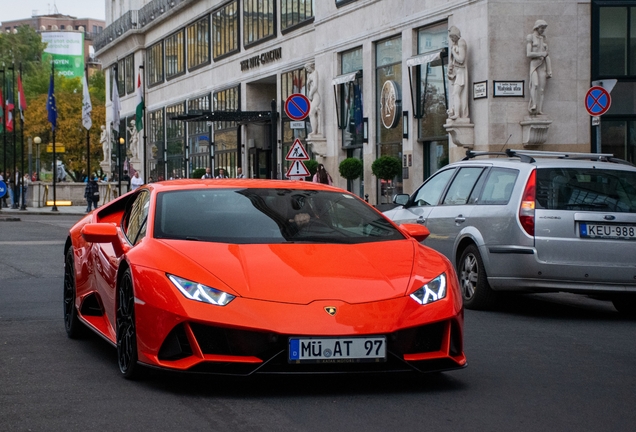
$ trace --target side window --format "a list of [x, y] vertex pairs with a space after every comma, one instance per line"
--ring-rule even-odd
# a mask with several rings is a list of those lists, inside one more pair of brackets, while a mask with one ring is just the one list
[[443, 204], [446, 205], [462, 205], [466, 204], [471, 193], [479, 177], [483, 171], [483, 167], [467, 167], [465, 168], [461, 168], [456, 176], [453, 180], [444, 199]]
[[125, 229], [125, 234], [131, 244], [135, 245], [145, 236], [147, 227], [147, 220], [150, 201], [150, 194], [146, 191], [141, 191], [133, 202], [129, 210], [128, 217], [124, 225]]
[[518, 174], [518, 170], [499, 168], [493, 168], [490, 172], [484, 186], [481, 196], [477, 202], [477, 204], [486, 205], [504, 205], [509, 202]]
[[437, 205], [444, 190], [450, 179], [456, 170], [454, 169], [447, 169], [436, 174], [425, 183], [417, 192], [414, 201], [414, 205], [418, 206]]

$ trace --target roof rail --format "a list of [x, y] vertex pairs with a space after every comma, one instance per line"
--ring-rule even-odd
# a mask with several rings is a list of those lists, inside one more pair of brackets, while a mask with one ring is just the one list
[[630, 162], [619, 158], [615, 158], [613, 154], [607, 153], [592, 153], [570, 152], [541, 151], [535, 150], [523, 150], [507, 149], [503, 152], [491, 151], [477, 151], [467, 150], [466, 155], [462, 160], [466, 161], [479, 156], [487, 156], [489, 155], [514, 157], [519, 158], [521, 162], [531, 163], [535, 162], [535, 158], [552, 158], [567, 159], [588, 160], [609, 162], [633, 166], [635, 165]]

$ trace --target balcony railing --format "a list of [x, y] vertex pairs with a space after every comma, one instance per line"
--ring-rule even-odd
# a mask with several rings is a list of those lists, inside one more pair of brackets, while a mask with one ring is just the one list
[[153, 0], [138, 10], [131, 10], [127, 12], [111, 24], [105, 28], [103, 32], [95, 36], [94, 47], [97, 52], [113, 41], [132, 30], [137, 30], [149, 25], [154, 21], [179, 5], [194, 0]]
[[104, 31], [95, 37], [94, 44], [96, 51], [102, 48], [114, 40], [131, 30], [138, 28], [138, 10], [130, 10], [104, 29]]

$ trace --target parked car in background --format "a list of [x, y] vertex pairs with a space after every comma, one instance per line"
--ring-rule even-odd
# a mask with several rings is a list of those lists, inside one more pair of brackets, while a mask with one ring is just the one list
[[499, 291], [550, 292], [559, 291], [594, 295], [611, 300], [619, 312], [636, 315], [636, 167], [609, 154], [568, 153], [509, 150], [505, 152], [468, 152], [463, 160], [449, 165], [434, 174], [412, 195], [397, 195], [393, 201], [400, 206], [383, 213], [397, 223], [419, 223], [428, 227], [431, 234], [424, 243], [448, 257], [456, 265], [465, 307], [472, 309], [485, 309], [493, 306]]

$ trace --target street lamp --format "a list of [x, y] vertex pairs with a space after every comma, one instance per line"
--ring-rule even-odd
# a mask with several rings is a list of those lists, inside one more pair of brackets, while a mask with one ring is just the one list
[[117, 149], [118, 169], [118, 196], [121, 196], [121, 189], [122, 189], [121, 185], [122, 173], [121, 152], [121, 146], [125, 144], [125, 140], [123, 137], [119, 137], [119, 144]]
[[[36, 180], [39, 181], [40, 179], [40, 149], [41, 139], [39, 136], [35, 136], [37, 137], [34, 137], [33, 141], [36, 145]], [[30, 148], [29, 154], [31, 154], [31, 150]]]

